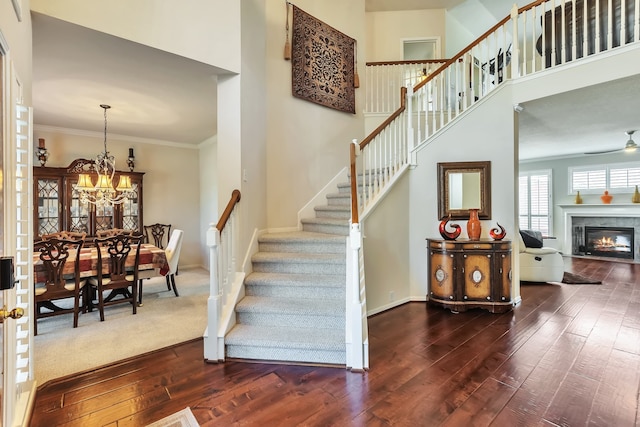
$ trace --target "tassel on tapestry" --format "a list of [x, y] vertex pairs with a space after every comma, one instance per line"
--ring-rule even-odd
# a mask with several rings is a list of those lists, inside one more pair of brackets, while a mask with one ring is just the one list
[[287, 60], [291, 60], [291, 45], [289, 39], [289, 12], [290, 8], [289, 7], [290, 3], [287, 1], [285, 1], [286, 11], [285, 43], [284, 50], [284, 59]]
[[358, 72], [357, 61], [357, 40], [354, 40], [354, 88], [359, 88], [360, 85]]

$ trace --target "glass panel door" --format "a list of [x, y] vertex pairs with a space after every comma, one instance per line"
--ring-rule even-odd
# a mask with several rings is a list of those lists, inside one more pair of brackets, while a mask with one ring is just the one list
[[67, 230], [75, 232], [84, 232], [90, 235], [91, 233], [89, 222], [90, 214], [90, 206], [88, 202], [82, 203], [77, 192], [74, 188], [77, 181], [73, 181], [69, 180], [72, 190], [69, 206], [69, 211], [68, 213], [69, 217]]
[[95, 206], [95, 232], [116, 228], [114, 224], [115, 224], [115, 220], [114, 215], [115, 210], [113, 206], [108, 205], [104, 206]]
[[60, 206], [61, 180], [54, 178], [39, 178], [37, 181], [37, 191], [38, 217], [37, 232], [38, 236], [57, 232], [62, 230]]
[[139, 186], [137, 182], [132, 182], [132, 186], [134, 194], [127, 199], [122, 205], [122, 228], [129, 230], [140, 230], [139, 213], [139, 204], [138, 204], [140, 192], [139, 191]]

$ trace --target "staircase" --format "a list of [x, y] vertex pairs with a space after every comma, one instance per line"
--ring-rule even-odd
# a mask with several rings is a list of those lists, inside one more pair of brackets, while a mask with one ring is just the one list
[[343, 366], [346, 362], [345, 341], [346, 239], [349, 233], [350, 204], [349, 183], [339, 185], [339, 192], [327, 195], [327, 204], [315, 208], [315, 217], [302, 220], [302, 231], [267, 233], [258, 238], [258, 251], [252, 258], [253, 271], [245, 279], [245, 296], [236, 306], [236, 324], [225, 338], [227, 358], [337, 365]]

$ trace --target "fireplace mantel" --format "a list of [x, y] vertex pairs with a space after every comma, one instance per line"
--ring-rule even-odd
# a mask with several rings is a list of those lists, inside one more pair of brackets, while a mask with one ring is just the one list
[[572, 230], [572, 217], [640, 217], [640, 204], [626, 203], [619, 203], [617, 204], [564, 204], [556, 205], [561, 209], [564, 226], [564, 234], [563, 247], [562, 251], [567, 254], [571, 254]]

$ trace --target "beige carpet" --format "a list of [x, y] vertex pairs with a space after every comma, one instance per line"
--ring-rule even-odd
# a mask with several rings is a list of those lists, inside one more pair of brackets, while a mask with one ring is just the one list
[[120, 360], [202, 336], [206, 327], [206, 315], [209, 286], [209, 275], [205, 269], [181, 269], [175, 279], [180, 296], [176, 298], [172, 290], [167, 290], [164, 276], [143, 281], [143, 306], [139, 307], [136, 315], [132, 315], [132, 307], [126, 303], [105, 308], [105, 322], [100, 322], [98, 310], [80, 315], [78, 328], [73, 329], [73, 315], [62, 315], [38, 320], [38, 335], [34, 337], [34, 368], [35, 378], [40, 385], [52, 379], [87, 370]]

